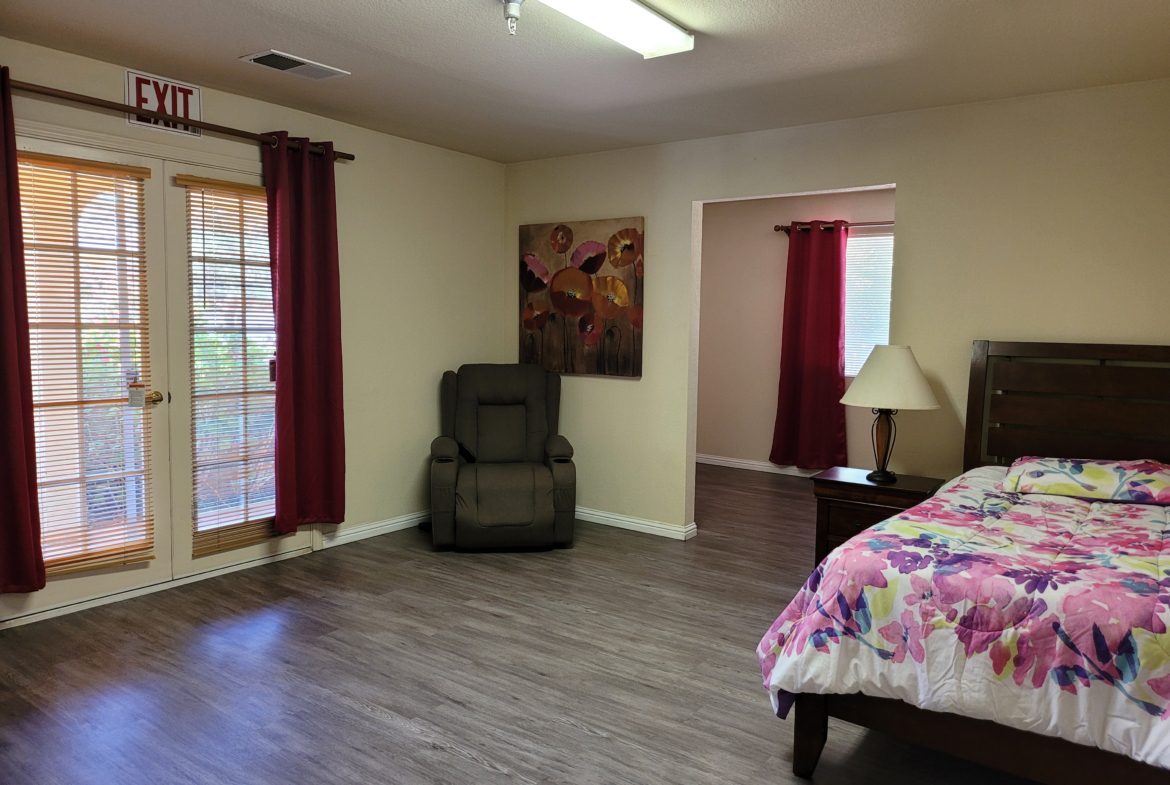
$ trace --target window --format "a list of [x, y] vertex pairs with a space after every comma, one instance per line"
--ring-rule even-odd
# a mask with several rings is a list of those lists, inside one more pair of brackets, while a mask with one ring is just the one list
[[152, 507], [151, 408], [130, 405], [129, 386], [151, 384], [146, 277], [144, 183], [150, 170], [22, 152], [18, 159], [28, 294], [38, 486], [44, 558], [50, 575], [153, 558], [154, 518]]
[[894, 236], [887, 230], [876, 232], [853, 229], [847, 239], [845, 317], [845, 376], [856, 376], [875, 345], [888, 344], [889, 332]]
[[269, 371], [276, 348], [268, 240], [266, 196], [262, 188], [181, 176], [175, 182], [186, 187], [189, 265], [190, 353], [194, 500], [194, 556], [201, 556], [251, 544], [270, 537], [275, 509], [274, 449], [275, 387]]

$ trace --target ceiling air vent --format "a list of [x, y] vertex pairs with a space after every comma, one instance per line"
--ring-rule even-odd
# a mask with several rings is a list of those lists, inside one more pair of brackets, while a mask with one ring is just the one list
[[340, 76], [348, 76], [351, 72], [330, 66], [275, 50], [268, 50], [263, 52], [247, 55], [239, 59], [311, 79], [319, 80]]

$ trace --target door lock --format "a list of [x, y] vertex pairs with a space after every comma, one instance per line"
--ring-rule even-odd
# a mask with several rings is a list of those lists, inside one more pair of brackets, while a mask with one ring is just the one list
[[153, 391], [146, 396], [146, 402], [150, 404], [158, 404], [163, 402], [164, 398], [164, 393], [157, 391]]

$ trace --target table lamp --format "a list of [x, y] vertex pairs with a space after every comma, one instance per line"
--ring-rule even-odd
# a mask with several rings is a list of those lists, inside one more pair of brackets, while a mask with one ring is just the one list
[[906, 345], [877, 345], [873, 350], [841, 400], [844, 405], [870, 408], [876, 416], [871, 431], [876, 470], [866, 475], [869, 481], [881, 484], [894, 483], [898, 477], [887, 469], [896, 437], [896, 429], [893, 417], [899, 410], [933, 410], [939, 408], [939, 404], [922, 372], [910, 347]]

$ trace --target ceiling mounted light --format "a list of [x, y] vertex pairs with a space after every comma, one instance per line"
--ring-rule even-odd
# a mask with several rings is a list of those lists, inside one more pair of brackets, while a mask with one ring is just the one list
[[[692, 34], [635, 0], [541, 0], [544, 4], [643, 55], [646, 59], [694, 50], [694, 38]], [[512, 3], [516, 8], [517, 16], [519, 11], [519, 3]], [[509, 21], [510, 30], [514, 25], [514, 21]]]
[[522, 4], [524, 0], [501, 0], [504, 5], [504, 15], [509, 35], [515, 36], [517, 33], [517, 25], [520, 14]]

